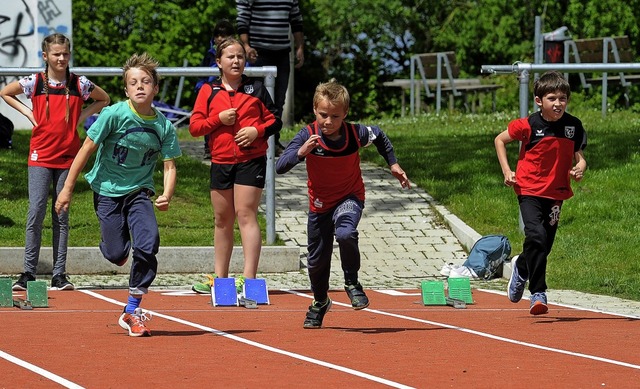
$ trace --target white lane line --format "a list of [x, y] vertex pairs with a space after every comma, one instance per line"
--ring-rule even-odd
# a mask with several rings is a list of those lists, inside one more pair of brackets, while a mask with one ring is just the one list
[[[640, 365], [633, 364], [612, 359], [555, 348], [535, 344], [498, 336], [466, 328], [443, 323], [416, 318], [368, 308], [363, 310], [382, 315], [389, 316], [405, 320], [413, 321], [463, 332], [507, 343], [515, 344], [527, 347], [578, 357], [597, 361], [630, 368], [640, 370]], [[301, 297], [312, 299], [314, 297], [300, 292], [289, 290], [281, 290]], [[333, 301], [333, 304], [351, 308], [351, 305]]]
[[[640, 316], [628, 314], [619, 313], [608, 311], [603, 310], [595, 308], [588, 308], [567, 304], [550, 301], [549, 300], [549, 304], [560, 306], [571, 309], [576, 310], [591, 312], [610, 315], [628, 318], [635, 319], [640, 319]], [[487, 289], [476, 289], [483, 292], [501, 295], [506, 296], [506, 292], [499, 291]]]
[[[205, 331], [251, 346], [275, 353], [336, 370], [362, 378], [386, 385], [395, 388], [410, 389], [413, 387], [372, 375], [356, 370], [309, 357], [296, 353], [290, 352], [230, 334], [220, 330], [205, 326], [175, 317], [148, 310], [152, 315], [159, 317], [178, 323]], [[81, 292], [110, 303], [123, 306], [123, 303], [88, 290], [79, 290]]]
[[0, 351], [0, 357], [6, 360], [19, 366], [29, 370], [50, 380], [58, 384], [67, 388], [81, 389], [83, 387], [59, 376], [55, 374], [23, 360], [2, 351]]

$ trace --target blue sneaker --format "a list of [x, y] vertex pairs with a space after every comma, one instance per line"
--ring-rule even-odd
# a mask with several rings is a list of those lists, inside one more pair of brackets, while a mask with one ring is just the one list
[[512, 273], [508, 283], [508, 291], [507, 289], [508, 297], [511, 302], [515, 303], [519, 302], [522, 298], [524, 292], [525, 286], [527, 280], [521, 278], [517, 269], [516, 262], [519, 257], [518, 255], [512, 258], [511, 263], [512, 269]]
[[531, 303], [530, 308], [530, 314], [535, 315], [540, 315], [548, 313], [547, 298], [545, 292], [538, 292], [531, 295], [530, 300]]

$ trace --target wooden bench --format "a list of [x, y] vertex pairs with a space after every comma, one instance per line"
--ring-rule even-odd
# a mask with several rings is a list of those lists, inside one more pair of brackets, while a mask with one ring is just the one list
[[[594, 38], [584, 39], [568, 40], [564, 42], [564, 63], [631, 63], [635, 62], [635, 54], [630, 42], [628, 36], [620, 36], [616, 37]], [[604, 71], [601, 76], [594, 76], [593, 74], [586, 76], [585, 73], [578, 73], [583, 88], [588, 89], [592, 88], [592, 84], [598, 82], [602, 84], [603, 92], [603, 105], [606, 105], [606, 96], [607, 84], [610, 82], [617, 83], [624, 88], [623, 95], [628, 108], [630, 102], [629, 93], [630, 86], [634, 83], [640, 82], [640, 74], [627, 74], [620, 72], [615, 75], [609, 75]]]
[[[422, 90], [430, 98], [436, 98], [436, 112], [439, 113], [441, 106], [442, 94], [449, 94], [449, 108], [452, 109], [454, 104], [454, 98], [460, 96], [464, 97], [464, 105], [467, 111], [476, 112], [476, 101], [481, 108], [481, 101], [478, 97], [478, 93], [492, 93], [492, 108], [495, 112], [496, 104], [496, 97], [495, 92], [502, 86], [491, 84], [483, 84], [479, 78], [465, 79], [459, 78], [460, 71], [456, 61], [454, 52], [440, 52], [436, 53], [419, 54], [411, 56], [411, 78], [407, 80], [396, 80], [383, 84], [387, 86], [403, 87], [403, 96], [406, 89], [411, 91], [411, 114], [417, 113], [421, 107]], [[469, 94], [473, 97], [470, 104]]]
[[[406, 111], [406, 91], [410, 91], [412, 82], [411, 79], [394, 79], [391, 81], [383, 82], [383, 86], [394, 88], [402, 88], [401, 101], [401, 106], [402, 108], [401, 115], [404, 116]], [[454, 79], [454, 84], [457, 87], [463, 87], [474, 85], [481, 85], [480, 80], [478, 79], [458, 79]], [[421, 98], [421, 88], [422, 82], [417, 82], [416, 80], [415, 86], [414, 100], [413, 104], [419, 106]], [[429, 93], [437, 87], [437, 79], [427, 79], [426, 81], [429, 88]], [[449, 94], [450, 99], [449, 103], [450, 109], [453, 109], [453, 100], [452, 102], [453, 95]], [[451, 87], [442, 89], [446, 92], [451, 91]]]

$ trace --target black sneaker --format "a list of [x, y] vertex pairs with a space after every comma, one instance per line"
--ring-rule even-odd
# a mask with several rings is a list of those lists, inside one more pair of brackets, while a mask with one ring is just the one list
[[360, 310], [365, 308], [369, 306], [369, 302], [368, 298], [364, 292], [361, 284], [359, 283], [353, 285], [346, 285], [344, 288], [351, 302], [352, 306], [355, 310]]
[[324, 316], [329, 310], [332, 304], [331, 298], [327, 298], [326, 302], [318, 302], [314, 300], [311, 306], [309, 306], [309, 310], [306, 315], [305, 322], [304, 320], [303, 328], [308, 329], [316, 329], [321, 328]]
[[51, 290], [74, 290], [74, 285], [68, 280], [66, 274], [62, 273], [53, 276], [51, 282]]
[[12, 289], [14, 291], [26, 291], [27, 289], [27, 282], [30, 281], [35, 281], [36, 279], [34, 275], [30, 273], [26, 272], [25, 273], [21, 273], [21, 274], [18, 280], [13, 284]]

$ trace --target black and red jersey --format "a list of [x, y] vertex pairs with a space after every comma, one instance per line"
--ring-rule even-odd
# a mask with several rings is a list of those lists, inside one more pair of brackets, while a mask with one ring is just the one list
[[[385, 133], [378, 126], [367, 126], [362, 124], [343, 122], [339, 132], [341, 136], [335, 140], [331, 140], [323, 135], [317, 121], [301, 129], [293, 138], [276, 162], [276, 172], [280, 174], [286, 173], [299, 163], [305, 160], [308, 179], [309, 208], [311, 212], [324, 213], [329, 211], [347, 197], [354, 196], [364, 202], [365, 198], [365, 188], [361, 172], [359, 149], [373, 144], [389, 166], [397, 162], [393, 147]], [[302, 159], [298, 157], [298, 150], [313, 134], [320, 135], [318, 146]]]
[[559, 200], [565, 200], [573, 196], [570, 184], [570, 171], [573, 167], [575, 153], [584, 149], [587, 144], [587, 136], [581, 121], [577, 118], [565, 112], [563, 116], [557, 121], [546, 121], [538, 111], [528, 117], [514, 120], [508, 124], [508, 131], [511, 138], [522, 142], [516, 170], [516, 183], [514, 187], [516, 194], [534, 196]]
[[[332, 208], [345, 198], [352, 195], [364, 202], [365, 198], [365, 188], [361, 173], [359, 150], [361, 146], [355, 125], [343, 122], [342, 134], [345, 142], [335, 148], [330, 147], [321, 136], [318, 140], [318, 146], [306, 156], [306, 161], [308, 176], [308, 189], [310, 208], [313, 212], [322, 212]], [[306, 127], [310, 135], [323, 135], [316, 122]]]
[[[216, 78], [213, 82], [205, 84], [198, 93], [190, 121], [189, 129], [192, 136], [197, 137], [209, 134], [209, 142], [212, 158], [212, 162], [220, 164], [234, 164], [248, 161], [266, 154], [268, 137], [281, 130], [282, 124], [281, 120], [274, 115], [275, 107], [262, 80], [251, 78], [243, 75], [241, 84], [237, 90], [226, 90], [220, 77]], [[246, 127], [255, 127], [258, 131], [258, 136], [250, 146], [240, 148], [234, 139], [238, 131]], [[233, 125], [223, 125], [218, 114], [230, 108], [236, 108], [237, 119]]]

